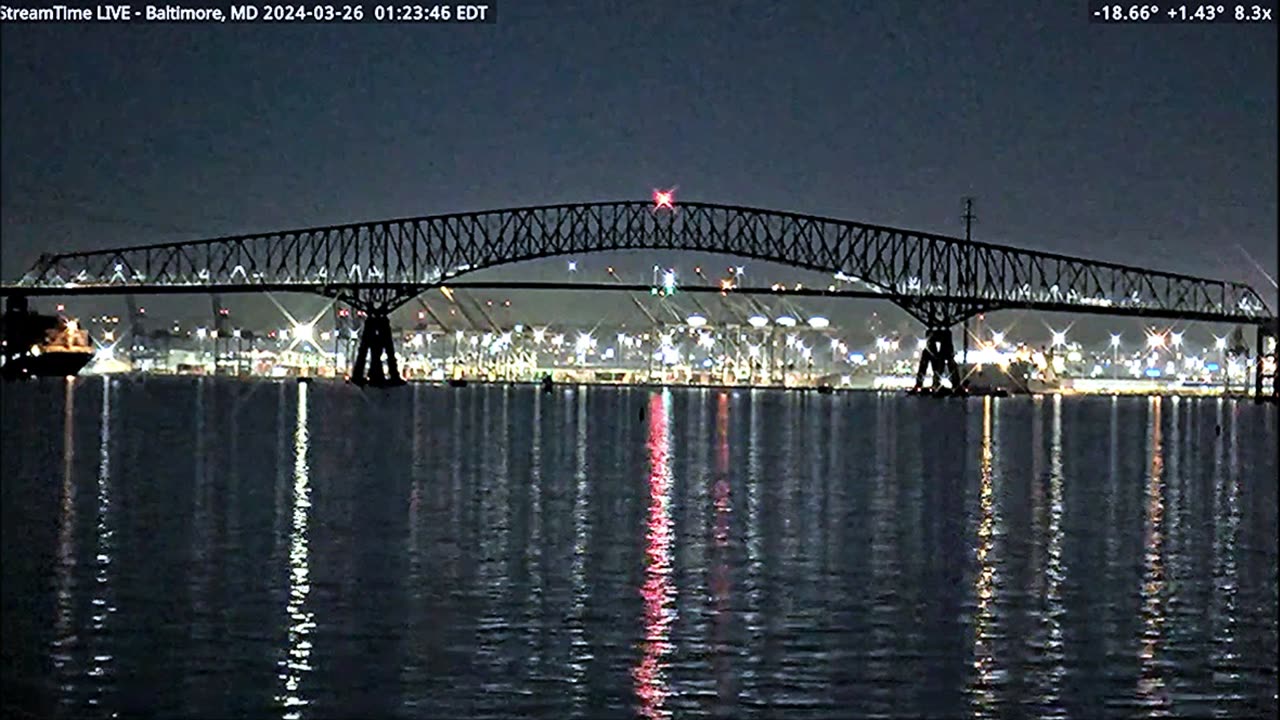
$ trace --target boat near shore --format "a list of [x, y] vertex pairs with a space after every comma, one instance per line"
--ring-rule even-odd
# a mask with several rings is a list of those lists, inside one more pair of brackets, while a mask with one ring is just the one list
[[1032, 363], [1027, 361], [1015, 361], [1005, 366], [996, 364], [980, 365], [973, 367], [964, 380], [971, 394], [1008, 394], [1012, 395], [1052, 393], [1062, 389], [1062, 382], [1051, 373], [1044, 373]]
[[34, 377], [64, 377], [77, 375], [94, 357], [94, 349], [87, 333], [75, 319], [54, 315], [44, 315], [30, 309], [24, 298], [11, 298], [0, 322], [0, 376], [7, 380], [17, 380]]

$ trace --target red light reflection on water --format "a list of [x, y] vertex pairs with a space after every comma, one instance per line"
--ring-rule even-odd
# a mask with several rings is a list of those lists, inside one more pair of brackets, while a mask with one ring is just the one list
[[730, 487], [730, 458], [728, 434], [729, 422], [729, 394], [722, 391], [717, 397], [714, 484], [712, 489], [715, 518], [713, 556], [710, 585], [714, 602], [714, 612], [712, 617], [714, 648], [713, 663], [717, 697], [723, 708], [732, 708], [736, 695], [730, 661], [732, 654], [728, 647], [728, 625], [731, 619], [730, 601], [731, 589], [728, 553], [731, 504]]
[[[729, 398], [728, 393], [722, 392], [717, 397], [715, 479], [713, 490], [713, 500], [715, 508], [715, 544], [718, 549], [727, 546], [729, 529], [730, 495], [729, 473], [728, 414]], [[723, 564], [717, 564], [717, 580], [723, 573]]]
[[645, 581], [641, 590], [644, 606], [645, 633], [642, 657], [634, 672], [641, 713], [645, 718], [668, 718], [671, 714], [665, 703], [669, 692], [666, 675], [666, 656], [671, 652], [670, 627], [673, 620], [674, 589], [671, 582], [672, 556], [671, 548], [672, 528], [670, 513], [671, 478], [670, 465], [669, 409], [670, 395], [665, 393], [651, 395], [648, 414], [649, 421], [648, 446], [650, 464]]

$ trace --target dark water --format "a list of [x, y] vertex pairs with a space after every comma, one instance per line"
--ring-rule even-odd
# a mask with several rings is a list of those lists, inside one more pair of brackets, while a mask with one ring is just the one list
[[684, 390], [429, 388], [366, 392], [340, 385], [220, 381], [77, 379], [3, 388], [3, 698], [7, 709], [41, 717], [748, 717], [1269, 716], [1277, 710], [1277, 433], [1275, 409], [1228, 401], [1090, 398], [941, 401], [871, 394], [829, 396]]

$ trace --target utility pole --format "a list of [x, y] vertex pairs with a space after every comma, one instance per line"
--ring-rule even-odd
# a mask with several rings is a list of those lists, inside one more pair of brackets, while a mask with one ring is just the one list
[[[965, 221], [965, 239], [967, 243], [972, 241], [971, 230], [973, 221], [977, 219], [973, 212], [973, 204], [974, 198], [970, 197], [964, 197], [963, 202], [965, 211], [961, 218]], [[962, 363], [966, 368], [967, 374], [969, 339], [969, 319], [966, 315], [962, 328], [963, 339], [962, 354]]]
[[973, 213], [973, 206], [974, 198], [966, 196], [963, 200], [965, 212], [962, 218], [965, 222], [965, 237], [966, 241], [972, 241], [971, 230], [973, 221], [978, 218]]

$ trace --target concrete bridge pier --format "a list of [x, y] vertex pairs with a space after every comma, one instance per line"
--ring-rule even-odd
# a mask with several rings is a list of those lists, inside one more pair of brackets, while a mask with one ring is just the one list
[[347, 289], [333, 294], [334, 298], [351, 307], [351, 316], [364, 315], [364, 320], [350, 374], [350, 382], [358, 386], [395, 387], [407, 384], [401, 373], [396, 359], [394, 337], [390, 320], [391, 313], [414, 298], [422, 289], [415, 286], [377, 286]]
[[[960, 392], [962, 380], [960, 370], [955, 360], [955, 350], [950, 327], [930, 328], [926, 333], [925, 344], [922, 350], [914, 388], [915, 392], [925, 392], [936, 395], [955, 394]], [[924, 387], [925, 374], [932, 370], [932, 382], [929, 388]], [[949, 381], [950, 387], [943, 387], [941, 383], [944, 377]]]
[[361, 334], [357, 351], [351, 374], [351, 383], [362, 386], [367, 385], [377, 387], [392, 387], [406, 384], [398, 369], [389, 315], [384, 312], [375, 312], [367, 314]]

